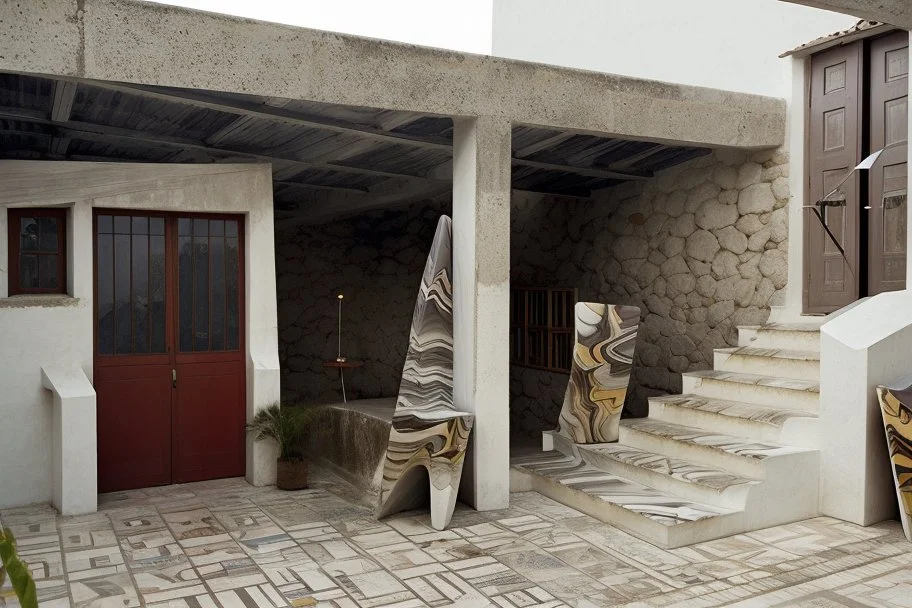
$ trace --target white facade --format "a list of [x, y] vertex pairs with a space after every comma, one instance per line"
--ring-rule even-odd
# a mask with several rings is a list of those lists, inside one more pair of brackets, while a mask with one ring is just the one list
[[[93, 207], [168, 211], [237, 213], [246, 216], [246, 271], [247, 418], [258, 408], [279, 400], [279, 387], [271, 172], [268, 165], [149, 165], [108, 163], [0, 161], [0, 236], [0, 341], [6, 354], [0, 376], [0, 421], [16, 432], [3, 434], [5, 457], [0, 459], [0, 507], [52, 501], [59, 507], [62, 493], [75, 491], [71, 483], [85, 484], [85, 494], [94, 494], [95, 480], [94, 454], [82, 454], [89, 448], [85, 445], [74, 448], [87, 459], [85, 467], [75, 469], [54, 456], [66, 452], [71, 435], [93, 431], [79, 418], [55, 416], [54, 408], [67, 407], [66, 390], [85, 414], [87, 392], [72, 393], [82, 385], [55, 381], [61, 370], [82, 371], [91, 382], [93, 375], [93, 286], [92, 213]], [[66, 296], [7, 296], [7, 207], [67, 207], [68, 292]], [[247, 448], [247, 480], [258, 485], [274, 481], [275, 458], [267, 444], [249, 441]], [[49, 387], [63, 385], [56, 400]], [[61, 467], [70, 473], [70, 479], [59, 479]], [[89, 404], [91, 424], [94, 428], [94, 403]], [[90, 504], [70, 512], [95, 510]]]
[[848, 16], [771, 0], [734, 1], [730, 0], [640, 0], [634, 3], [615, 0], [567, 0], [560, 2], [517, 0], [494, 0], [492, 55], [649, 79], [788, 98], [791, 93], [791, 74], [785, 63], [778, 59], [779, 54], [807, 41], [850, 27], [858, 19]]

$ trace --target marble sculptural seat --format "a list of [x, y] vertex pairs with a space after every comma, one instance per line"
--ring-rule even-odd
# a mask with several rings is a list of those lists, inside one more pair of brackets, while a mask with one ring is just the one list
[[547, 451], [554, 449], [575, 454], [575, 445], [617, 442], [619, 434], [618, 430], [629, 383], [636, 343], [640, 312], [639, 307], [580, 302], [575, 307], [576, 342], [574, 346], [570, 378], [561, 409], [558, 430], [543, 433], [543, 448]]
[[316, 451], [327, 465], [374, 497], [377, 518], [403, 510], [419, 507], [430, 499], [431, 520], [433, 528], [441, 530], [447, 526], [454, 510], [467, 444], [474, 420], [473, 414], [457, 411], [453, 403], [452, 237], [452, 225], [449, 216], [441, 216], [424, 271], [409, 334], [409, 343], [397, 399], [364, 400], [330, 405], [327, 424], [314, 439]]

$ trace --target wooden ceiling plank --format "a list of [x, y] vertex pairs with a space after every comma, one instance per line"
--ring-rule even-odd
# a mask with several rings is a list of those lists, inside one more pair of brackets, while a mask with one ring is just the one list
[[93, 86], [129, 95], [151, 98], [213, 110], [275, 121], [315, 129], [334, 131], [390, 143], [398, 143], [426, 149], [451, 149], [449, 141], [438, 138], [423, 138], [401, 133], [393, 133], [369, 126], [347, 124], [329, 118], [309, 116], [305, 118], [294, 112], [278, 107], [236, 100], [221, 99], [212, 95], [190, 91], [168, 89], [164, 91], [148, 86], [116, 83], [108, 81], [84, 81]]
[[[278, 159], [299, 164], [303, 166], [346, 173], [403, 178], [419, 181], [444, 181], [433, 178], [360, 167], [316, 162], [294, 158], [266, 155], [268, 154], [212, 146], [192, 139], [179, 137], [153, 134], [116, 127], [74, 121], [58, 122], [42, 118], [33, 118], [23, 117], [18, 109], [14, 109], [11, 115], [7, 115], [4, 108], [0, 108], [0, 118], [11, 118], [35, 124], [41, 124], [56, 127], [57, 135], [74, 139], [89, 139], [95, 141], [108, 141], [115, 140], [126, 141], [135, 144], [152, 144], [168, 147], [175, 147], [227, 155], [233, 155], [270, 162]], [[5, 129], [10, 132], [16, 130]]]
[[606, 170], [588, 167], [581, 167], [548, 163], [514, 158], [512, 162], [514, 166], [522, 166], [535, 169], [548, 170], [590, 177], [609, 179], [632, 180], [647, 180], [651, 178], [653, 174], [645, 172], [636, 173], [613, 171]]
[[534, 143], [527, 145], [513, 151], [513, 156], [517, 158], [524, 158], [532, 155], [538, 152], [559, 144], [573, 137], [576, 134], [569, 132], [560, 132]]

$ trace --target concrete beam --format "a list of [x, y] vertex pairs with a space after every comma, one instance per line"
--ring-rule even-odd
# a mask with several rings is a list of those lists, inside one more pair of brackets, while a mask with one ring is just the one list
[[906, 29], [912, 30], [912, 4], [907, 0], [878, 0], [874, 2], [870, 0], [782, 0], [782, 1], [845, 14], [864, 19], [882, 22]]
[[328, 103], [457, 116], [491, 116], [519, 124], [694, 146], [763, 148], [782, 145], [785, 132], [785, 102], [778, 99], [433, 49], [241, 19], [169, 6], [125, 0], [42, 0], [41, 2], [0, 3], [3, 40], [0, 50], [0, 70], [271, 96]]

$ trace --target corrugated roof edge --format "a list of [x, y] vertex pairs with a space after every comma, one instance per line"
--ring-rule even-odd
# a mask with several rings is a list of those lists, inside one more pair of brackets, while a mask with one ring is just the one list
[[894, 26], [876, 21], [860, 20], [850, 28], [822, 37], [800, 45], [779, 55], [780, 58], [791, 56], [801, 57], [824, 50], [831, 47], [848, 43], [860, 39], [870, 37], [894, 29]]

